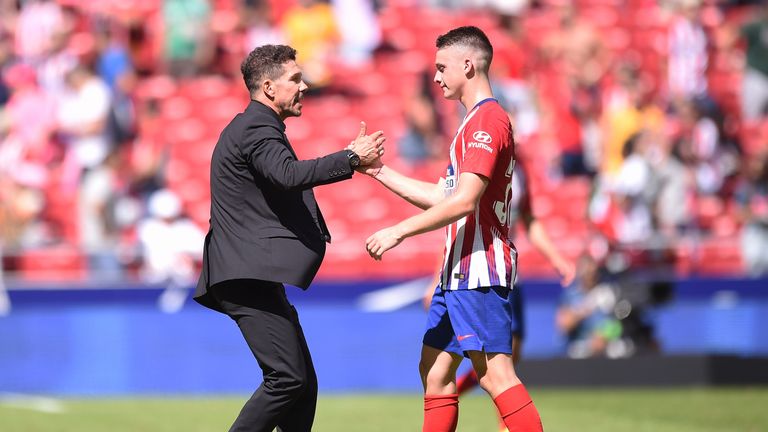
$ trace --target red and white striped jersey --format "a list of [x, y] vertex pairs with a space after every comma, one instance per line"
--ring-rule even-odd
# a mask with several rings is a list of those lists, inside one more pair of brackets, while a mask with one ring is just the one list
[[450, 195], [458, 186], [461, 173], [474, 173], [489, 179], [489, 183], [475, 211], [446, 227], [446, 244], [443, 269], [441, 277], [441, 285], [444, 290], [458, 290], [494, 286], [512, 286], [516, 273], [517, 253], [510, 236], [510, 207], [512, 203], [512, 176], [515, 160], [515, 152], [511, 125], [507, 114], [495, 99], [488, 98], [480, 102], [467, 113], [451, 145], [450, 160], [445, 182], [446, 195]]

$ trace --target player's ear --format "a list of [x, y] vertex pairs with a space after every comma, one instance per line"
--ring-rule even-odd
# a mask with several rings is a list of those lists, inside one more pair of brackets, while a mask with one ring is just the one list
[[474, 69], [475, 67], [474, 62], [472, 58], [468, 57], [464, 59], [463, 66], [463, 70], [464, 74], [468, 77], [471, 77], [474, 73]]

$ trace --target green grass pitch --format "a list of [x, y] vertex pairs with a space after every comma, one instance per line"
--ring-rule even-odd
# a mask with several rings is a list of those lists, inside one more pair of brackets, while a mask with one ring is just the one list
[[[689, 389], [584, 389], [574, 390], [552, 389], [532, 389], [531, 393], [540, 411], [547, 432], [645, 432], [768, 432], [768, 388], [733, 388], [717, 389], [693, 388]], [[89, 432], [93, 431], [128, 432], [207, 432], [226, 431], [247, 396], [216, 398], [145, 398], [59, 399], [59, 413], [40, 412], [24, 402], [0, 401], [0, 430], [7, 432]], [[419, 431], [421, 423], [421, 396], [417, 394], [393, 395], [320, 395], [314, 432], [386, 432]], [[461, 399], [458, 432], [497, 432], [495, 414], [488, 397], [478, 392]]]

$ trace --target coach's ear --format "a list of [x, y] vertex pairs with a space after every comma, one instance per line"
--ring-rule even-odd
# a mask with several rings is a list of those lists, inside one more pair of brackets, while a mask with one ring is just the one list
[[274, 82], [269, 79], [267, 79], [262, 82], [261, 89], [265, 96], [266, 96], [271, 100], [274, 98], [275, 94]]

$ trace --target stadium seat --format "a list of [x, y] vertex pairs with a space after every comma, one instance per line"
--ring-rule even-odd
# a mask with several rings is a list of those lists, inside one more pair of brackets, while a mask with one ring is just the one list
[[62, 281], [83, 280], [87, 275], [87, 264], [86, 259], [79, 250], [70, 246], [56, 247], [28, 250], [21, 256], [18, 263], [21, 276], [27, 280], [50, 281]]

